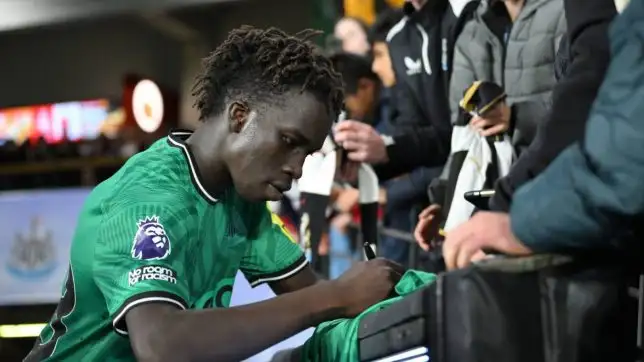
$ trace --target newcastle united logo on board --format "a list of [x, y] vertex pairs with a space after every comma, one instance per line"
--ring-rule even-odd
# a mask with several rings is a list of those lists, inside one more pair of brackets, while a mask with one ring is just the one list
[[51, 231], [47, 229], [39, 218], [36, 217], [32, 219], [29, 229], [25, 232], [16, 234], [11, 249], [7, 265], [7, 269], [13, 276], [28, 278], [33, 278], [45, 276], [55, 269], [56, 265], [56, 251], [53, 244]]

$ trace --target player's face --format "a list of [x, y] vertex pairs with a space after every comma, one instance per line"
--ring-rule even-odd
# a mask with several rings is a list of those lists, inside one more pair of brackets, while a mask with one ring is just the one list
[[266, 200], [280, 200], [283, 193], [289, 189], [293, 180], [301, 177], [304, 160], [307, 155], [320, 149], [332, 123], [332, 117], [323, 104], [307, 93], [292, 92], [272, 103], [249, 112], [248, 120], [235, 143], [234, 151], [234, 159], [228, 167], [237, 191], [246, 199], [255, 201]]

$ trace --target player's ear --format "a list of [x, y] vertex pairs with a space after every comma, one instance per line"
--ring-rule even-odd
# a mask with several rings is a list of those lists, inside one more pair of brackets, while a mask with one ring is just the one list
[[235, 101], [230, 104], [228, 108], [228, 113], [229, 129], [231, 133], [239, 133], [244, 127], [248, 121], [250, 110], [246, 102], [239, 101]]

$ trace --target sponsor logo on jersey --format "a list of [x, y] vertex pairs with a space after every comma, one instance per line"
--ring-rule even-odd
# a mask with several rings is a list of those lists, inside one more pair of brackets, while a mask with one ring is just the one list
[[52, 232], [44, 226], [41, 219], [36, 217], [32, 219], [28, 230], [24, 233], [18, 233], [15, 237], [11, 247], [6, 266], [9, 273], [17, 277], [24, 278], [39, 278], [48, 276], [58, 265], [56, 258], [56, 249], [52, 241], [53, 237]]
[[138, 229], [133, 241], [133, 244], [131, 254], [134, 259], [143, 260], [159, 260], [164, 259], [171, 254], [171, 246], [170, 241], [163, 226], [160, 222], [158, 216], [153, 216], [151, 217], [147, 217], [137, 222]]
[[128, 273], [129, 286], [132, 287], [138, 283], [142, 281], [151, 280], [155, 280], [164, 281], [173, 284], [177, 284], [177, 273], [172, 269], [166, 266], [156, 265], [148, 265], [139, 267], [133, 270]]

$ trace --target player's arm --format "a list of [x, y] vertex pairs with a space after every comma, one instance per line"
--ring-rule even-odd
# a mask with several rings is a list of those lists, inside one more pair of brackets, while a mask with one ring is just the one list
[[197, 310], [181, 310], [169, 304], [157, 303], [144, 304], [134, 308], [127, 313], [126, 320], [130, 335], [131, 344], [138, 361], [152, 362], [167, 361], [241, 361], [302, 330], [316, 325], [324, 321], [339, 318], [346, 315], [337, 291], [332, 282], [322, 282], [310, 287], [261, 302], [232, 308]]
[[272, 289], [275, 294], [279, 295], [295, 291], [311, 286], [315, 284], [322, 279], [318, 277], [318, 276], [313, 270], [310, 264], [307, 264], [301, 271], [290, 277], [284, 279], [269, 283], [270, 288]]
[[384, 259], [375, 259], [366, 262], [358, 263], [336, 280], [319, 282], [312, 286], [261, 302], [232, 308], [183, 311], [169, 304], [157, 303], [146, 303], [131, 309], [126, 316], [132, 347], [138, 360], [147, 362], [184, 361], [241, 361], [304, 329], [332, 319], [354, 317], [370, 306], [388, 297], [403, 273], [399, 265]]
[[157, 303], [146, 303], [131, 309], [126, 316], [132, 348], [138, 360], [148, 362], [183, 361], [241, 361], [302, 330], [328, 320], [355, 316], [368, 307], [388, 297], [401, 275], [401, 267], [383, 259], [375, 259], [367, 262], [359, 263], [337, 280], [319, 282], [312, 286], [261, 302], [227, 309], [181, 310], [169, 304]]
[[252, 231], [249, 236], [249, 248], [241, 263], [241, 270], [253, 287], [266, 282], [277, 295], [281, 294], [296, 291], [315, 284], [320, 280], [307, 261], [301, 248], [290, 234], [279, 217], [265, 207], [257, 207], [254, 218], [256, 222]]

